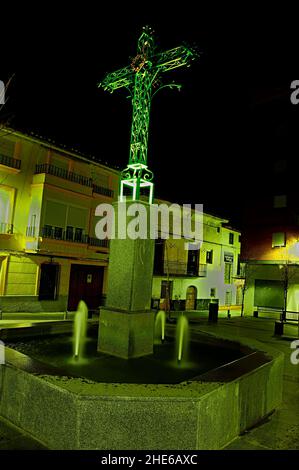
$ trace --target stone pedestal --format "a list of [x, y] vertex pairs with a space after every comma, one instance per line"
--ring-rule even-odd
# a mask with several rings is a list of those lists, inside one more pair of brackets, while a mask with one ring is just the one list
[[102, 308], [100, 314], [100, 322], [98, 350], [102, 352], [126, 359], [135, 357], [139, 357], [153, 353], [153, 344], [154, 312], [138, 312], [118, 311], [107, 308]]
[[[108, 286], [106, 306], [101, 309], [100, 316], [98, 350], [102, 352], [127, 359], [152, 354], [153, 350], [154, 322], [154, 314], [151, 310], [151, 299], [154, 253], [154, 240], [148, 239], [139, 239], [133, 240], [129, 238], [123, 239], [115, 238], [110, 241], [110, 249], [108, 275]], [[144, 204], [149, 215], [149, 204]], [[117, 207], [115, 203], [115, 212], [117, 217]]]

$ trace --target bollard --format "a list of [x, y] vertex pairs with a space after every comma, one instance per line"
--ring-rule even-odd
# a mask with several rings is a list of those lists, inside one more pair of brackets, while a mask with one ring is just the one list
[[212, 323], [217, 323], [218, 319], [218, 307], [219, 307], [218, 303], [218, 299], [211, 299], [210, 303], [209, 304], [209, 314], [208, 321]]

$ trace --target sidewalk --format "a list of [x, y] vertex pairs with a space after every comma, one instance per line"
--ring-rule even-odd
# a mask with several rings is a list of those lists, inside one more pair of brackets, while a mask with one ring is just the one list
[[298, 328], [294, 325], [285, 325], [285, 336], [281, 338], [273, 336], [274, 328], [274, 320], [258, 319], [250, 317], [244, 317], [242, 318], [233, 318], [229, 320], [221, 320], [215, 325], [209, 325], [205, 322], [200, 322], [196, 325], [191, 324], [191, 329], [203, 331], [234, 332], [236, 339], [242, 337], [249, 337], [268, 344], [284, 353], [285, 357], [285, 365], [283, 385], [283, 402], [280, 407], [269, 417], [265, 421], [236, 439], [225, 448], [228, 450], [299, 450], [299, 444], [299, 365], [293, 365], [290, 360], [290, 356], [293, 349], [290, 348], [291, 340], [298, 338]]

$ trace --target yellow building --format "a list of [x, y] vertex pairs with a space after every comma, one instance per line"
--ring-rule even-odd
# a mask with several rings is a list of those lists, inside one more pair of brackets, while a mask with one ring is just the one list
[[90, 309], [98, 307], [106, 290], [108, 257], [108, 241], [96, 239], [95, 234], [95, 207], [102, 202], [112, 202], [117, 196], [119, 174], [117, 170], [112, 169], [93, 160], [63, 149], [34, 137], [7, 129], [1, 131], [0, 140], [0, 310], [8, 312], [26, 312], [75, 310], [79, 299], [86, 299]]

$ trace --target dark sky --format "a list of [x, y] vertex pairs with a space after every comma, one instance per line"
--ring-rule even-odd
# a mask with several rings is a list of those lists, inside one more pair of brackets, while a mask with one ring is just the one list
[[157, 46], [164, 50], [184, 43], [196, 45], [202, 56], [188, 69], [171, 72], [163, 77], [164, 83], [174, 80], [183, 85], [181, 92], [165, 89], [155, 96], [152, 105], [148, 165], [155, 173], [156, 195], [178, 202], [203, 203], [206, 210], [232, 219], [233, 225], [242, 226], [243, 205], [255, 204], [260, 190], [266, 187], [267, 174], [274, 158], [285, 152], [292, 153], [298, 132], [299, 108], [290, 104], [290, 82], [299, 78], [296, 27], [289, 20], [274, 22], [261, 20], [256, 15], [249, 22], [224, 20], [221, 24], [191, 8], [178, 10], [175, 16], [161, 15], [156, 11], [123, 18], [120, 12], [117, 18], [112, 12], [94, 16], [92, 10], [81, 22], [51, 24], [51, 31], [40, 28], [36, 32], [35, 40], [23, 56], [19, 53], [17, 63], [11, 62], [6, 72], [2, 72], [0, 79], [5, 80], [14, 71], [15, 75], [5, 113], [11, 113], [13, 126], [21, 130], [31, 131], [74, 149], [96, 156], [105, 163], [125, 167], [128, 159], [129, 149], [131, 106], [126, 91], [119, 90], [112, 95], [97, 88], [97, 84], [107, 73], [127, 65], [136, 52], [137, 39], [143, 25], [148, 24], [156, 31]]

